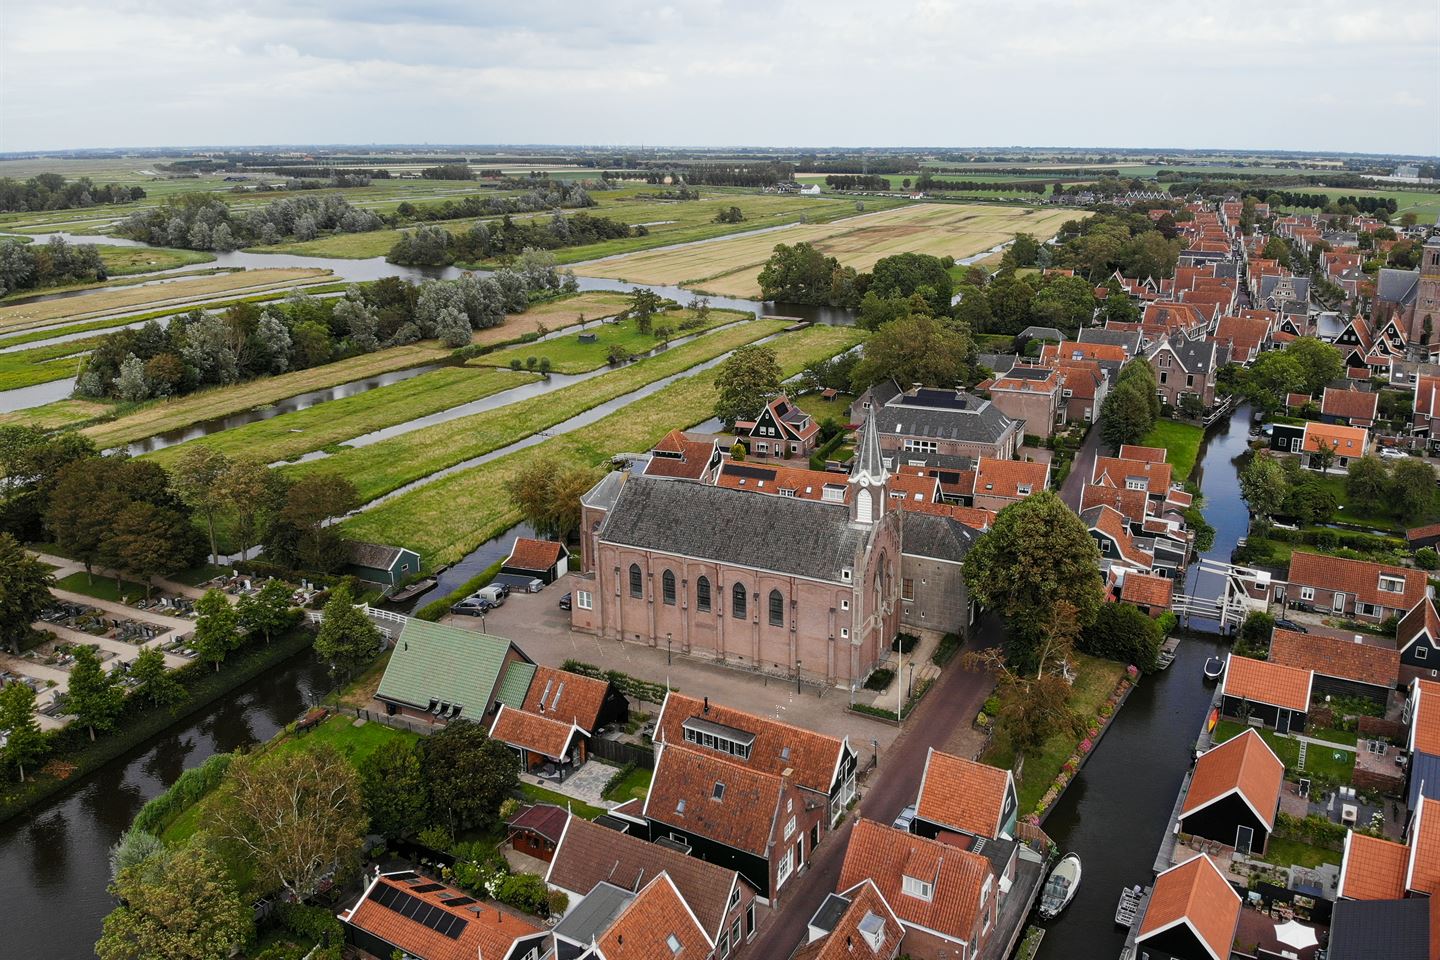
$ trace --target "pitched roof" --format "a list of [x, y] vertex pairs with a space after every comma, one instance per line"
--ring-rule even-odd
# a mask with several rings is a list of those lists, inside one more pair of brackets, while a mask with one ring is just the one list
[[377, 690], [379, 698], [428, 709], [431, 700], [461, 706], [467, 718], [480, 719], [488, 709], [507, 656], [512, 649], [518, 651], [510, 641], [474, 631], [410, 618], [406, 622], [396, 643]]
[[786, 773], [799, 786], [828, 795], [838, 771], [847, 744], [846, 740], [713, 702], [671, 691], [667, 696], [656, 725], [654, 740], [675, 744], [686, 744], [684, 729], [686, 720], [701, 719], [752, 734], [754, 738], [747, 760], [727, 755], [727, 759], [764, 773], [779, 775]]
[[1440, 523], [1435, 523], [1417, 527], [1406, 529], [1406, 539], [1412, 541], [1433, 536], [1440, 536]]
[[[881, 408], [871, 407], [879, 435], [920, 437], [979, 443], [995, 443], [1014, 428], [1015, 423], [988, 399], [962, 391], [922, 387], [895, 396]], [[862, 431], [861, 445], [856, 453], [864, 455], [865, 432]]]
[[849, 509], [843, 504], [810, 501], [786, 497], [755, 497], [746, 492], [699, 484], [675, 483], [653, 478], [633, 477], [624, 484], [599, 533], [600, 541], [832, 582], [842, 582], [841, 570], [851, 566], [869, 531], [850, 524]]
[[1118, 511], [1108, 506], [1103, 505], [1086, 509], [1079, 515], [1092, 531], [1097, 531], [1103, 534], [1116, 544], [1119, 558], [1142, 569], [1150, 569], [1153, 565], [1154, 559], [1153, 555], [1141, 549], [1129, 531], [1124, 519]]
[[904, 518], [902, 549], [903, 554], [958, 563], [962, 561], [978, 538], [975, 524], [978, 520], [987, 528], [993, 521], [994, 513], [947, 504], [935, 504], [941, 511], [913, 510], [924, 505], [907, 501], [904, 505], [908, 512]]
[[1409, 748], [1412, 752], [1440, 756], [1440, 683], [1417, 677], [1412, 683], [1413, 706], [1412, 710]]
[[715, 451], [715, 438], [693, 439], [678, 429], [672, 431], [655, 446], [653, 454], [644, 471], [645, 475], [698, 480], [703, 476]]
[[1238, 795], [1269, 830], [1273, 828], [1284, 776], [1284, 764], [1254, 730], [1248, 728], [1239, 735], [1211, 749], [1197, 759], [1180, 814], [1181, 820], [1231, 794]]
[[1321, 443], [1333, 450], [1340, 456], [1353, 457], [1363, 456], [1368, 444], [1368, 431], [1363, 428], [1309, 421], [1305, 426], [1303, 449], [1306, 452], [1315, 452], [1321, 449]]
[[605, 960], [653, 960], [667, 956], [702, 959], [708, 956], [713, 948], [713, 942], [689, 909], [668, 875], [662, 874], [653, 880], [625, 906], [619, 915], [595, 942]]
[[[340, 915], [342, 919], [408, 954], [428, 960], [473, 960], [477, 957], [500, 958], [507, 956], [517, 938], [542, 934], [542, 930], [517, 916], [490, 905], [480, 911], [448, 906], [445, 900], [463, 897], [461, 891], [423, 878], [407, 881], [388, 875], [380, 875], [372, 882], [356, 905]], [[400, 910], [418, 900], [420, 906]], [[449, 932], [444, 934], [437, 928], [442, 926]]]
[[[1423, 571], [1296, 550], [1292, 555], [1287, 579], [1293, 586], [1303, 585], [1344, 592], [1363, 602], [1408, 611], [1426, 595], [1427, 577]], [[1382, 575], [1404, 580], [1404, 592], [1396, 593], [1379, 590], [1379, 582]]]
[[1223, 687], [1224, 695], [1308, 713], [1313, 676], [1311, 671], [1230, 654], [1228, 660]]
[[829, 502], [848, 502], [850, 489], [844, 476], [836, 473], [798, 468], [778, 464], [725, 461], [721, 466], [714, 483], [720, 487], [773, 495], [781, 495], [810, 500], [823, 500], [830, 491]]
[[1190, 340], [1182, 332], [1173, 335], [1156, 348], [1156, 352], [1167, 349], [1175, 356], [1182, 369], [1189, 373], [1208, 373], [1223, 363], [1224, 349], [1212, 340]]
[[1271, 662], [1313, 671], [1323, 676], [1348, 680], [1393, 689], [1399, 681], [1399, 653], [1396, 649], [1317, 634], [1305, 634], [1277, 628], [1272, 635], [1269, 658]]
[[1131, 444], [1122, 444], [1118, 449], [1117, 459], [1161, 463], [1167, 462], [1168, 452], [1165, 448]]
[[546, 666], [537, 666], [523, 702], [523, 710], [575, 724], [587, 731], [594, 731], [610, 685], [608, 681]]
[[668, 874], [705, 929], [717, 936], [724, 925], [732, 889], [745, 882], [738, 872], [572, 815], [568, 820], [545, 877], [547, 883], [583, 895], [604, 881], [636, 893], [663, 871]]
[[1120, 596], [1122, 600], [1142, 606], [1169, 608], [1173, 596], [1173, 582], [1170, 578], [1131, 572], [1126, 574]]
[[1180, 924], [1187, 925], [1215, 960], [1228, 960], [1241, 908], [1241, 900], [1211, 861], [1205, 855], [1199, 855], [1162, 873], [1156, 879], [1136, 941], [1142, 942]]
[[1397, 642], [1401, 652], [1405, 651], [1423, 634], [1427, 635], [1432, 644], [1440, 643], [1440, 617], [1431, 598], [1427, 597], [1423, 599], [1402, 618], [1397, 628]]
[[1374, 420], [1378, 405], [1378, 393], [1351, 389], [1338, 389], [1326, 387], [1323, 393], [1321, 410], [1323, 414], [1344, 417], [1352, 420], [1357, 419]]
[[1440, 918], [1440, 903], [1429, 898], [1374, 900], [1341, 900], [1334, 905], [1326, 954], [1328, 960], [1373, 960], [1379, 956], [1389, 960], [1431, 960], [1440, 955], [1440, 949], [1435, 946], [1436, 923]]
[[[846, 890], [866, 879], [871, 879], [896, 915], [904, 922], [933, 931], [953, 940], [969, 941], [976, 924], [980, 893], [992, 867], [986, 857], [933, 840], [927, 839], [862, 818], [854, 825], [836, 889]], [[932, 897], [928, 900], [903, 892], [903, 877], [908, 875], [932, 884]]]
[[685, 743], [668, 742], [659, 747], [651, 787], [644, 806], [645, 817], [686, 831], [768, 860], [769, 848], [788, 788], [782, 778], [727, 761], [713, 751], [689, 748]]
[[994, 838], [1000, 835], [1005, 804], [1011, 785], [1010, 771], [937, 751], [932, 746], [928, 753], [917, 800], [917, 815], [933, 823], [982, 837]]
[[564, 545], [560, 542], [521, 537], [516, 537], [511, 553], [503, 565], [533, 571], [542, 572], [547, 571], [555, 566], [565, 551]]
[[346, 540], [344, 544], [349, 562], [354, 565], [383, 570], [390, 570], [402, 554], [401, 548], [392, 546], [376, 544], [362, 541]]
[[1049, 472], [1049, 465], [1044, 463], [1012, 460], [1002, 460], [981, 456], [978, 461], [976, 470], [975, 495], [1021, 498], [1046, 488]]
[[570, 815], [564, 808], [551, 804], [536, 803], [525, 807], [507, 821], [507, 826], [512, 830], [527, 830], [538, 834], [558, 844]]
[[519, 747], [558, 761], [564, 759], [574, 736], [584, 735], [584, 731], [573, 724], [501, 705], [490, 727], [489, 736], [515, 747]]
[[1404, 896], [1409, 850], [1405, 845], [1353, 831], [1347, 833], [1337, 896], [1357, 900], [1378, 900], [1399, 899]]
[[905, 932], [902, 924], [873, 882], [867, 878], [850, 890], [832, 895], [832, 899], [845, 900], [847, 904], [825, 936], [801, 947], [791, 960], [890, 960], [897, 954]]
[[1167, 493], [1173, 478], [1173, 466], [1167, 463], [1099, 456], [1095, 461], [1092, 471], [1092, 483], [1103, 483], [1124, 488], [1128, 480], [1143, 480], [1150, 495], [1158, 496]]
[[1434, 896], [1440, 893], [1440, 802], [1428, 797], [1421, 797], [1418, 809], [1413, 810], [1409, 841], [1410, 855], [1407, 868], [1406, 887], [1407, 891], [1424, 893]]
[[1099, 506], [1106, 506], [1115, 510], [1128, 521], [1133, 522], [1143, 521], [1149, 514], [1149, 496], [1145, 490], [1134, 490], [1122, 487], [1087, 484], [1082, 489], [1081, 512]]

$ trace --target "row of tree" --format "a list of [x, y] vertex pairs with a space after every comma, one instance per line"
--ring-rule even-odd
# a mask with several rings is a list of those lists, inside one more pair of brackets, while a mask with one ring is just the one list
[[550, 250], [648, 234], [648, 228], [642, 225], [633, 227], [619, 220], [582, 213], [566, 217], [557, 212], [547, 221], [533, 219], [517, 221], [507, 215], [498, 221], [480, 221], [457, 235], [439, 225], [423, 225], [413, 232], [403, 231], [387, 255], [388, 262], [404, 265], [444, 266], [456, 262], [473, 262], [500, 257], [512, 257], [527, 249]]
[[590, 195], [590, 190], [604, 186], [577, 182], [547, 182], [538, 188], [526, 182], [524, 194], [488, 195], [475, 194], [428, 204], [415, 204], [407, 200], [399, 204], [390, 225], [395, 226], [410, 222], [430, 222], [479, 217], [489, 217], [572, 208], [578, 209], [596, 206], [596, 202]]
[[142, 187], [113, 184], [96, 185], [88, 176], [69, 181], [61, 174], [45, 173], [22, 181], [8, 177], [0, 178], [0, 212], [56, 210], [87, 207], [99, 204], [123, 203], [145, 198], [146, 193]]
[[923, 171], [915, 182], [915, 189], [920, 191], [943, 192], [963, 192], [967, 193], [980, 192], [1029, 193], [1043, 195], [1047, 189], [1047, 183], [1039, 180], [1029, 181], [1010, 180], [994, 181], [959, 181], [938, 179], [931, 175], [929, 171]]
[[888, 177], [874, 174], [833, 174], [825, 176], [825, 182], [830, 189], [839, 191], [854, 190], [887, 191], [891, 189], [891, 183]]
[[257, 244], [268, 245], [291, 239], [306, 241], [328, 232], [356, 233], [380, 229], [386, 226], [385, 220], [375, 213], [352, 205], [344, 198], [336, 195], [284, 198], [239, 214], [214, 195], [194, 193], [180, 195], [154, 207], [138, 211], [121, 221], [115, 230], [118, 235], [151, 244], [192, 249], [226, 251]]
[[75, 245], [56, 235], [44, 244], [25, 243], [12, 239], [0, 239], [0, 296], [19, 291], [73, 283], [82, 283], [106, 280], [108, 273], [97, 247], [91, 244]]
[[1313, 208], [1323, 210], [1334, 208], [1350, 207], [1359, 212], [1369, 214], [1384, 212], [1391, 215], [1398, 211], [1398, 202], [1393, 198], [1366, 196], [1346, 196], [1335, 198], [1324, 194], [1300, 193], [1288, 191], [1271, 191], [1264, 194], [1251, 191], [1244, 194], [1271, 205], [1273, 214], [1276, 208], [1287, 207]]

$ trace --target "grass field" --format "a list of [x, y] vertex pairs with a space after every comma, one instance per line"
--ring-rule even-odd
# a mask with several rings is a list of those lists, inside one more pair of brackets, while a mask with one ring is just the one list
[[[715, 397], [713, 369], [680, 380], [599, 420], [588, 429], [565, 434], [466, 471], [453, 473], [346, 520], [340, 525], [345, 535], [377, 542], [403, 544], [419, 551], [427, 566], [451, 563], [519, 521], [520, 516], [506, 492], [506, 484], [524, 466], [545, 457], [597, 465], [624, 451], [648, 449], [671, 429], [687, 427], [711, 417]], [[853, 328], [817, 326], [778, 339], [773, 345], [785, 376], [856, 345], [864, 334]], [[729, 331], [721, 331], [707, 336], [722, 337]]]
[[796, 405], [812, 416], [817, 423], [822, 423], [827, 419], [833, 419], [842, 426], [849, 421], [849, 406], [856, 399], [853, 394], [839, 393], [834, 400], [824, 400], [820, 393], [808, 393], [793, 398]]
[[[1372, 197], [1396, 200], [1397, 210], [1391, 217], [1391, 222], [1397, 224], [1404, 213], [1415, 213], [1421, 224], [1433, 224], [1440, 213], [1440, 191], [1405, 190], [1387, 189], [1381, 184], [1374, 189], [1336, 188], [1312, 186], [1277, 188], [1302, 193], [1317, 194], [1336, 199], [1343, 197]], [[1281, 205], [1278, 209], [1285, 212], [1316, 213], [1316, 208], [1292, 208]]]
[[1073, 210], [946, 204], [917, 204], [819, 225], [801, 225], [765, 234], [719, 240], [678, 249], [634, 254], [581, 267], [580, 273], [643, 283], [684, 284], [719, 295], [754, 297], [759, 295], [758, 273], [776, 244], [808, 242], [847, 265], [864, 272], [879, 259], [906, 251], [961, 258], [975, 254], [1025, 231], [1047, 240], [1063, 222], [1076, 216]]
[[1312, 479], [1333, 496], [1340, 508], [1333, 517], [1333, 521], [1363, 527], [1390, 534], [1399, 534], [1409, 527], [1423, 525], [1440, 520], [1440, 490], [1437, 491], [1425, 513], [1408, 521], [1402, 521], [1389, 508], [1388, 503], [1375, 507], [1365, 507], [1351, 501], [1347, 491], [1347, 476], [1328, 474], [1323, 475], [1307, 473], [1307, 479]]
[[637, 767], [632, 770], [613, 787], [604, 793], [605, 799], [621, 803], [634, 799], [644, 799], [647, 795], [649, 787], [653, 777], [653, 771]]
[[331, 457], [283, 468], [288, 474], [340, 473], [354, 483], [363, 503], [443, 469], [514, 443], [601, 404], [667, 376], [677, 374], [744, 344], [779, 331], [785, 321], [754, 321], [716, 332], [617, 371], [492, 410], [438, 424], [362, 447], [343, 450]]
[[157, 271], [188, 265], [211, 262], [216, 259], [214, 254], [204, 251], [155, 247], [129, 247], [100, 245], [98, 250], [110, 276], [123, 276]]
[[331, 275], [328, 271], [310, 268], [267, 268], [143, 286], [136, 286], [60, 299], [0, 306], [0, 332], [26, 330], [64, 320], [73, 320], [131, 309], [137, 309], [243, 291], [258, 291], [276, 287], [320, 282]]
[[[515, 360], [524, 365], [530, 357], [549, 358], [553, 372], [575, 374], [595, 370], [607, 363], [610, 350], [617, 347], [632, 355], [643, 355], [660, 347], [662, 343], [651, 333], [642, 333], [632, 319], [617, 323], [593, 324], [584, 332], [596, 338], [594, 342], [582, 343], [579, 332], [538, 343], [524, 344], [468, 361], [473, 365], [507, 367]], [[653, 323], [656, 328], [663, 326], [671, 328], [671, 339], [695, 335], [725, 324], [752, 318], [753, 314], [732, 311], [712, 310], [704, 324], [691, 330], [678, 330], [680, 323], [694, 319], [694, 311], [684, 308], [654, 316]]]
[[481, 370], [464, 367], [445, 367], [398, 383], [359, 393], [166, 448], [146, 455], [167, 466], [197, 444], [215, 448], [232, 457], [260, 457], [269, 462], [293, 459], [311, 451], [320, 450], [379, 429], [454, 407], [538, 379], [538, 375], [504, 370]]
[[[1336, 748], [1328, 748], [1314, 744], [1308, 745], [1306, 762], [1302, 772], [1298, 764], [1299, 741], [1262, 728], [1254, 728], [1286, 766], [1287, 771], [1291, 774], [1303, 773], [1322, 778], [1331, 783], [1350, 784], [1352, 777], [1356, 756], [1355, 752]], [[1216, 743], [1222, 743], [1242, 733], [1250, 725], [1224, 719], [1217, 724], [1213, 737]]]
[[87, 422], [109, 414], [114, 409], [110, 404], [85, 400], [61, 400], [39, 407], [0, 414], [0, 426], [13, 425], [30, 425], [46, 430], [52, 430]]
[[1174, 479], [1182, 482], [1189, 478], [1193, 470], [1204, 434], [1203, 428], [1195, 425], [1166, 420], [1158, 420], [1142, 441], [1142, 445], [1163, 448], [1168, 451], [1167, 462], [1173, 466]]
[[81, 570], [56, 581], [56, 589], [80, 594], [101, 600], [116, 602], [145, 597], [146, 589], [144, 585], [123, 579], [118, 588], [114, 578], [88, 574]]

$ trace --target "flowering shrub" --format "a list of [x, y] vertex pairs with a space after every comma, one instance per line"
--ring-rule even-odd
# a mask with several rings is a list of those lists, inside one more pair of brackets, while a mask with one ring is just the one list
[[1138, 668], [1133, 664], [1127, 666], [1126, 671], [1127, 675], [1132, 679], [1136, 678], [1139, 672]]

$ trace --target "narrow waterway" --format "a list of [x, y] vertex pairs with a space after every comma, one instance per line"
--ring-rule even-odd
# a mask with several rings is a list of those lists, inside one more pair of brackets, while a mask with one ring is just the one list
[[93, 956], [93, 944], [100, 935], [102, 919], [115, 906], [106, 889], [109, 879], [108, 853], [143, 804], [173, 783], [183, 770], [194, 767], [213, 754], [252, 745], [267, 740], [329, 689], [328, 671], [306, 652], [267, 672], [144, 745], [124, 755], [44, 803], [36, 811], [0, 825], [0, 917], [7, 918], [3, 956], [36, 960], [79, 960]]
[[[1077, 852], [1082, 860], [1082, 881], [1075, 898], [1062, 916], [1050, 924], [1039, 954], [1040, 960], [1116, 960], [1124, 944], [1125, 931], [1113, 924], [1120, 892], [1126, 886], [1151, 883], [1153, 862], [1190, 760], [1190, 751], [1215, 690], [1203, 680], [1204, 661], [1224, 646], [1218, 635], [1194, 633], [1183, 639], [1170, 669], [1145, 679], [1130, 697], [1091, 758], [1043, 825], [1063, 852]], [[1240, 496], [1234, 460], [1245, 450], [1251, 408], [1244, 405], [1208, 433], [1198, 463], [1206, 520], [1217, 529], [1214, 546], [1204, 556], [1226, 562], [1238, 538], [1244, 535], [1248, 514]], [[1187, 581], [1197, 595], [1216, 596], [1222, 582], [1216, 577], [1192, 572]], [[1190, 625], [1197, 630], [1216, 630], [1215, 623], [1197, 620]]]

